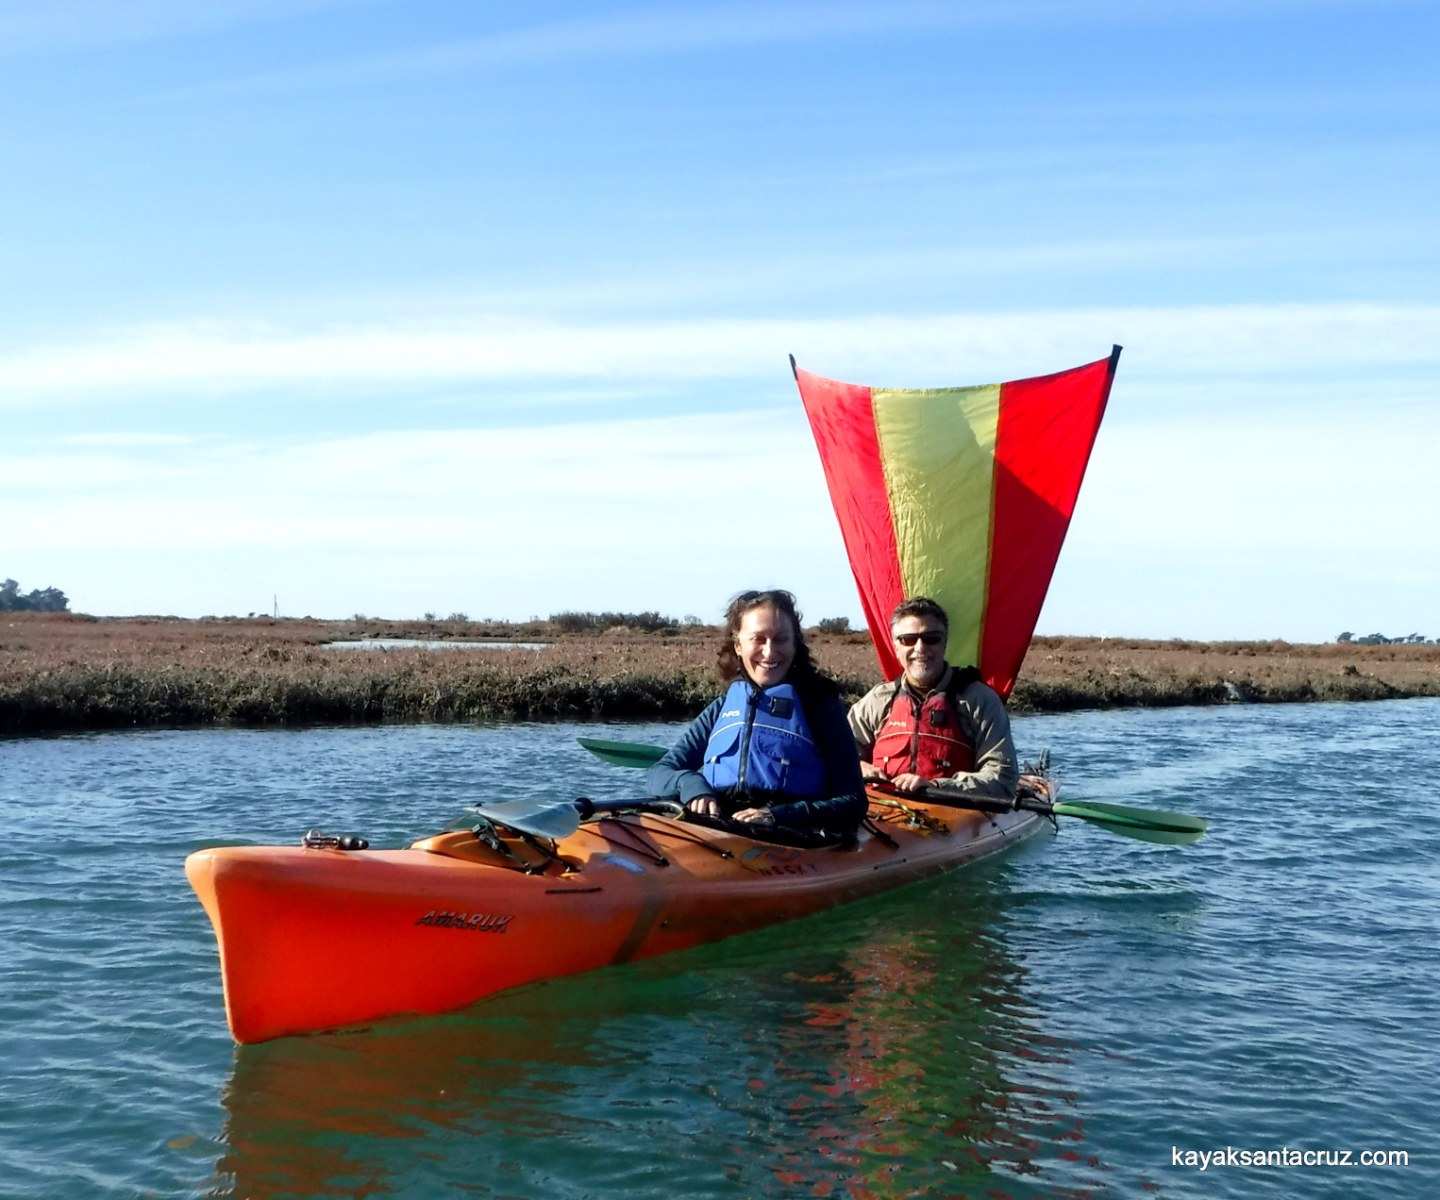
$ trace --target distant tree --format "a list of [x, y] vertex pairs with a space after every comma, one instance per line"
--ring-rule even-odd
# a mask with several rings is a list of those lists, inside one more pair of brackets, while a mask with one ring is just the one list
[[56, 612], [67, 611], [69, 603], [65, 593], [54, 587], [49, 587], [40, 591], [33, 591], [28, 595], [33, 607], [36, 611]]
[[1431, 644], [1424, 634], [1414, 633], [1407, 635], [1392, 637], [1376, 632], [1355, 639], [1350, 633], [1343, 633], [1335, 640], [1342, 643], [1352, 642], [1361, 645], [1418, 644]]
[[68, 610], [69, 601], [64, 592], [54, 587], [31, 591], [27, 594], [20, 593], [18, 582], [8, 578], [0, 582], [0, 611], [26, 611], [63, 612]]
[[841, 616], [822, 619], [818, 623], [816, 628], [819, 632], [829, 634], [844, 634], [850, 632], [850, 623], [848, 617]]

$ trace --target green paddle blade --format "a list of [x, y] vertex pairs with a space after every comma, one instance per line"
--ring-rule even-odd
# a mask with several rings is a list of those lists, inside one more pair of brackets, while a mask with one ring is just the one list
[[1069, 801], [1055, 803], [1051, 809], [1056, 816], [1069, 816], [1095, 824], [1113, 833], [1155, 843], [1179, 845], [1194, 842], [1206, 833], [1207, 825], [1203, 819], [1186, 814], [1133, 808], [1096, 802]]
[[581, 746], [605, 762], [622, 767], [647, 768], [657, 762], [666, 752], [665, 748], [642, 744], [581, 737], [577, 739]]

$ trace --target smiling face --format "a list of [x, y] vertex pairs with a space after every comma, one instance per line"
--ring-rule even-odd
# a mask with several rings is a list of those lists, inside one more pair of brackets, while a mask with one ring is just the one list
[[795, 630], [789, 617], [770, 605], [760, 605], [744, 613], [734, 640], [734, 648], [747, 675], [758, 687], [772, 687], [782, 682], [795, 657]]
[[931, 616], [906, 616], [897, 621], [892, 628], [893, 647], [904, 669], [905, 677], [912, 687], [922, 692], [932, 690], [942, 677], [947, 666], [945, 657], [948, 633], [943, 623]]

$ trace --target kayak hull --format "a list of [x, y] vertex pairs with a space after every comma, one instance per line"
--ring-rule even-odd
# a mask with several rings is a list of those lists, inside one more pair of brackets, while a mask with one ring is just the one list
[[438, 835], [406, 849], [353, 851], [296, 847], [221, 847], [196, 851], [186, 860], [186, 874], [216, 930], [228, 1026], [240, 1044], [331, 1029], [403, 1014], [448, 1012], [512, 987], [676, 951], [807, 915], [935, 875], [1008, 847], [1046, 826], [1043, 819], [1025, 811], [987, 814], [908, 803], [904, 810], [875, 809], [883, 836], [864, 831], [853, 847], [800, 849], [765, 843], [667, 818], [632, 814], [591, 822], [554, 844], [553, 858], [533, 840], [509, 839], [497, 850], [468, 831]]

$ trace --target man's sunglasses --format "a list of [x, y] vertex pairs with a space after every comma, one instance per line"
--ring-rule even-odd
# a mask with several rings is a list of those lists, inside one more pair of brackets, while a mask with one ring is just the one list
[[906, 633], [894, 635], [894, 640], [903, 645], [909, 647], [921, 641], [928, 646], [938, 645], [944, 642], [946, 638], [946, 633], [938, 631], [926, 631], [919, 633]]

